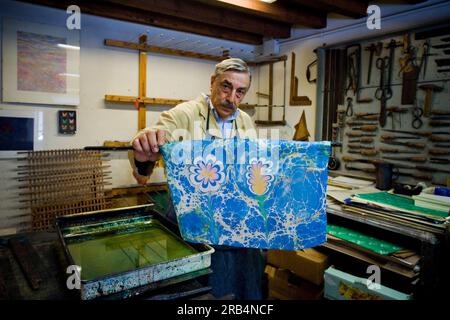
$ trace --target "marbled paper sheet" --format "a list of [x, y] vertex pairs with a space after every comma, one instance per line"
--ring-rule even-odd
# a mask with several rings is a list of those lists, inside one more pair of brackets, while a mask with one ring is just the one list
[[327, 167], [330, 150], [330, 142], [310, 142], [267, 140], [229, 139], [219, 140], [193, 140], [166, 144], [162, 149], [168, 176], [168, 181], [181, 233], [185, 241], [253, 248], [282, 249], [290, 250], [314, 247], [326, 241], [326, 203]]

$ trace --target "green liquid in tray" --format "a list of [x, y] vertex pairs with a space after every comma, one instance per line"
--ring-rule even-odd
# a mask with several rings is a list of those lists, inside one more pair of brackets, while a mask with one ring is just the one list
[[166, 262], [194, 254], [198, 252], [187, 244], [179, 240], [173, 235], [167, 231], [158, 227], [150, 226], [149, 228], [137, 232], [121, 234], [103, 234], [91, 239], [69, 243], [68, 248], [72, 257], [77, 265], [81, 266], [81, 276], [82, 280], [89, 280], [122, 272], [134, 270], [138, 268]]

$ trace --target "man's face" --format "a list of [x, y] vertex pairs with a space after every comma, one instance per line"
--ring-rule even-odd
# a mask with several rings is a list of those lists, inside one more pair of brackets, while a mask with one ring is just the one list
[[232, 71], [227, 71], [219, 75], [211, 77], [211, 101], [221, 119], [225, 119], [233, 114], [245, 96], [250, 85], [250, 78], [249, 73]]

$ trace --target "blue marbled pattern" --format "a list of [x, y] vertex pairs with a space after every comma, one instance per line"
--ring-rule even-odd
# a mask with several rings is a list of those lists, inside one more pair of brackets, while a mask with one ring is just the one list
[[185, 241], [234, 246], [239, 247], [295, 250], [317, 246], [326, 241], [326, 206], [327, 166], [330, 153], [330, 142], [273, 141], [269, 140], [226, 139], [224, 140], [200, 140], [171, 143], [164, 145], [162, 149], [168, 175], [168, 181], [181, 233]]

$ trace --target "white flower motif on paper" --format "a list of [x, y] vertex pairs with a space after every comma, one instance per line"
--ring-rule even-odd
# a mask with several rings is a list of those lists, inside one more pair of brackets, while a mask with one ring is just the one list
[[189, 178], [190, 184], [198, 188], [203, 192], [212, 192], [217, 191], [225, 179], [224, 167], [222, 162], [217, 160], [215, 156], [209, 155], [205, 158], [201, 157], [197, 157], [194, 161], [193, 165], [189, 169], [190, 173]]

